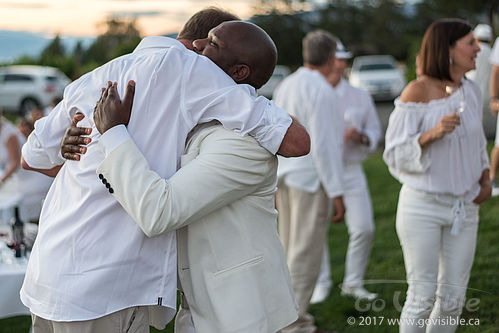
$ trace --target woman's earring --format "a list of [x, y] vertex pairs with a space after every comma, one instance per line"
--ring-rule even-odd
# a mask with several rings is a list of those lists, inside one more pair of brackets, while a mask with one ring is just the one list
[[453, 64], [453, 60], [450, 56], [449, 58], [449, 64], [452, 65]]

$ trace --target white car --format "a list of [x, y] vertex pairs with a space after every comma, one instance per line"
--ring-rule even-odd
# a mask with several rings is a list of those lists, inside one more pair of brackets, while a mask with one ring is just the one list
[[282, 80], [291, 73], [288, 67], [280, 65], [277, 65], [274, 70], [272, 75], [266, 84], [265, 84], [259, 89], [258, 90], [258, 94], [266, 97], [271, 100], [274, 91]]
[[36, 107], [43, 108], [49, 105], [54, 97], [62, 97], [64, 89], [71, 81], [65, 74], [56, 68], [40, 66], [23, 65], [21, 66], [14, 66], [0, 67], [0, 107], [6, 111], [19, 112], [24, 115]]
[[396, 61], [391, 55], [372, 55], [370, 56], [359, 56], [354, 59], [350, 73], [349, 80], [352, 85], [366, 90], [372, 95], [375, 100], [391, 100], [400, 95], [406, 83], [406, 80], [403, 71], [398, 68]]

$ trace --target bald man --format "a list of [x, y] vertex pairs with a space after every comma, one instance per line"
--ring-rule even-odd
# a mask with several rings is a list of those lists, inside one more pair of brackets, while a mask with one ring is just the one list
[[[181, 307], [176, 320], [176, 332], [221, 333], [274, 333], [295, 321], [297, 317], [297, 308], [282, 246], [277, 233], [276, 214], [273, 198], [276, 188], [277, 159], [248, 136], [243, 137], [225, 129], [216, 122], [197, 126], [189, 136], [180, 171], [167, 181], [151, 170], [148, 163], [129, 136], [125, 127], [130, 116], [134, 87], [129, 85], [123, 102], [121, 104], [115, 85], [109, 85], [94, 113], [96, 127], [102, 135], [101, 140], [106, 157], [97, 171], [113, 189], [115, 198], [148, 236], [153, 237], [177, 229], [178, 263], [178, 275], [182, 290]], [[269, 78], [274, 68], [265, 62], [275, 63], [277, 56], [275, 45], [265, 32], [253, 24], [242, 22], [227, 22], [210, 31], [208, 38], [194, 41], [195, 49], [213, 60], [237, 82], [260, 88]], [[248, 54], [257, 43], [261, 52], [257, 58]], [[108, 149], [108, 141], [116, 148]]]
[[[269, 80], [277, 62], [277, 51], [275, 45], [269, 36], [259, 27], [251, 23], [239, 21], [231, 21], [222, 23], [209, 32], [207, 38], [197, 40], [193, 42], [194, 50], [199, 53], [205, 55], [213, 61], [238, 83], [247, 83], [258, 89]], [[253, 52], [255, 45], [258, 45], [258, 52]]]
[[[40, 224], [40, 229], [30, 260], [20, 298], [32, 310], [34, 332], [110, 332], [117, 327], [125, 331], [149, 332], [149, 323], [160, 328], [174, 316], [176, 304], [176, 233], [164, 233], [157, 237], [148, 238], [113, 197], [114, 189], [104, 176], [97, 177], [94, 172], [106, 156], [99, 142], [102, 138], [96, 129], [93, 114], [96, 97], [101, 82], [108, 78], [120, 82], [122, 90], [130, 79], [135, 79], [138, 85], [133, 107], [137, 110], [131, 116], [127, 129], [153, 170], [163, 177], [169, 178], [180, 165], [188, 132], [197, 124], [217, 119], [227, 127], [237, 129], [240, 134], [249, 133], [272, 153], [277, 151], [291, 121], [287, 114], [263, 98], [256, 98], [253, 88], [234, 84], [233, 80], [208, 59], [187, 50], [177, 41], [162, 37], [149, 37], [144, 39], [133, 53], [116, 59], [83, 76], [66, 88], [64, 99], [47, 117], [40, 120], [23, 149], [23, 156], [28, 167], [46, 169], [60, 162], [59, 147], [61, 139], [74, 114], [81, 111], [85, 116], [80, 125], [95, 128], [90, 135], [85, 158], [78, 162], [67, 161], [57, 175], [45, 201]], [[105, 149], [114, 150], [112, 144]]]

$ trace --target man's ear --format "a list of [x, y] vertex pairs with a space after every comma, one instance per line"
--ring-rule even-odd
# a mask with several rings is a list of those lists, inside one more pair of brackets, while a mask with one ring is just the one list
[[232, 66], [230, 70], [230, 75], [236, 83], [241, 83], [247, 79], [250, 75], [251, 71], [248, 65], [244, 64], [237, 64], [233, 66]]

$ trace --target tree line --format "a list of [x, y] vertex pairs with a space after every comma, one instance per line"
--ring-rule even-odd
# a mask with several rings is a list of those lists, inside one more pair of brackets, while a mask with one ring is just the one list
[[[307, 32], [319, 28], [329, 31], [339, 37], [347, 47], [355, 56], [367, 54], [391, 54], [400, 61], [407, 64], [409, 80], [414, 77], [414, 69], [415, 57], [425, 30], [434, 20], [444, 17], [456, 17], [464, 19], [474, 26], [479, 23], [487, 23], [494, 27], [497, 19], [499, 0], [413, 0], [412, 5], [403, 0], [332, 0], [319, 5], [312, 1], [295, 0], [259, 0], [255, 6], [255, 15], [249, 20], [266, 30], [275, 42], [279, 53], [279, 64], [295, 68], [301, 65], [301, 40]], [[57, 67], [74, 79], [116, 57], [131, 52], [141, 40], [141, 34], [136, 25], [135, 20], [110, 19], [104, 22], [105, 30], [86, 50], [79, 42], [72, 52], [65, 49], [57, 35], [38, 57], [23, 56], [15, 61], [16, 64], [33, 64]]]
[[301, 65], [301, 40], [306, 33], [314, 29], [323, 29], [332, 33], [341, 39], [343, 43], [355, 56], [370, 54], [389, 54], [407, 65], [408, 80], [415, 78], [415, 57], [419, 49], [425, 29], [436, 19], [448, 17], [465, 19], [473, 26], [479, 23], [487, 23], [494, 28], [496, 24], [499, 6], [499, 0], [428, 0], [412, 1], [396, 0], [330, 0], [325, 5], [310, 11], [310, 2], [306, 1], [281, 0], [275, 1], [261, 0], [261, 13], [253, 17], [252, 21], [266, 30], [276, 43], [279, 55], [279, 63], [293, 68]]
[[41, 53], [38, 57], [22, 56], [13, 63], [15, 64], [51, 66], [61, 69], [70, 79], [75, 79], [116, 57], [132, 52], [141, 40], [141, 34], [136, 25], [135, 20], [125, 20], [113, 18], [103, 22], [105, 32], [98, 36], [88, 48], [84, 48], [81, 42], [78, 42], [73, 50], [67, 50], [61, 40], [60, 36], [56, 36]]

